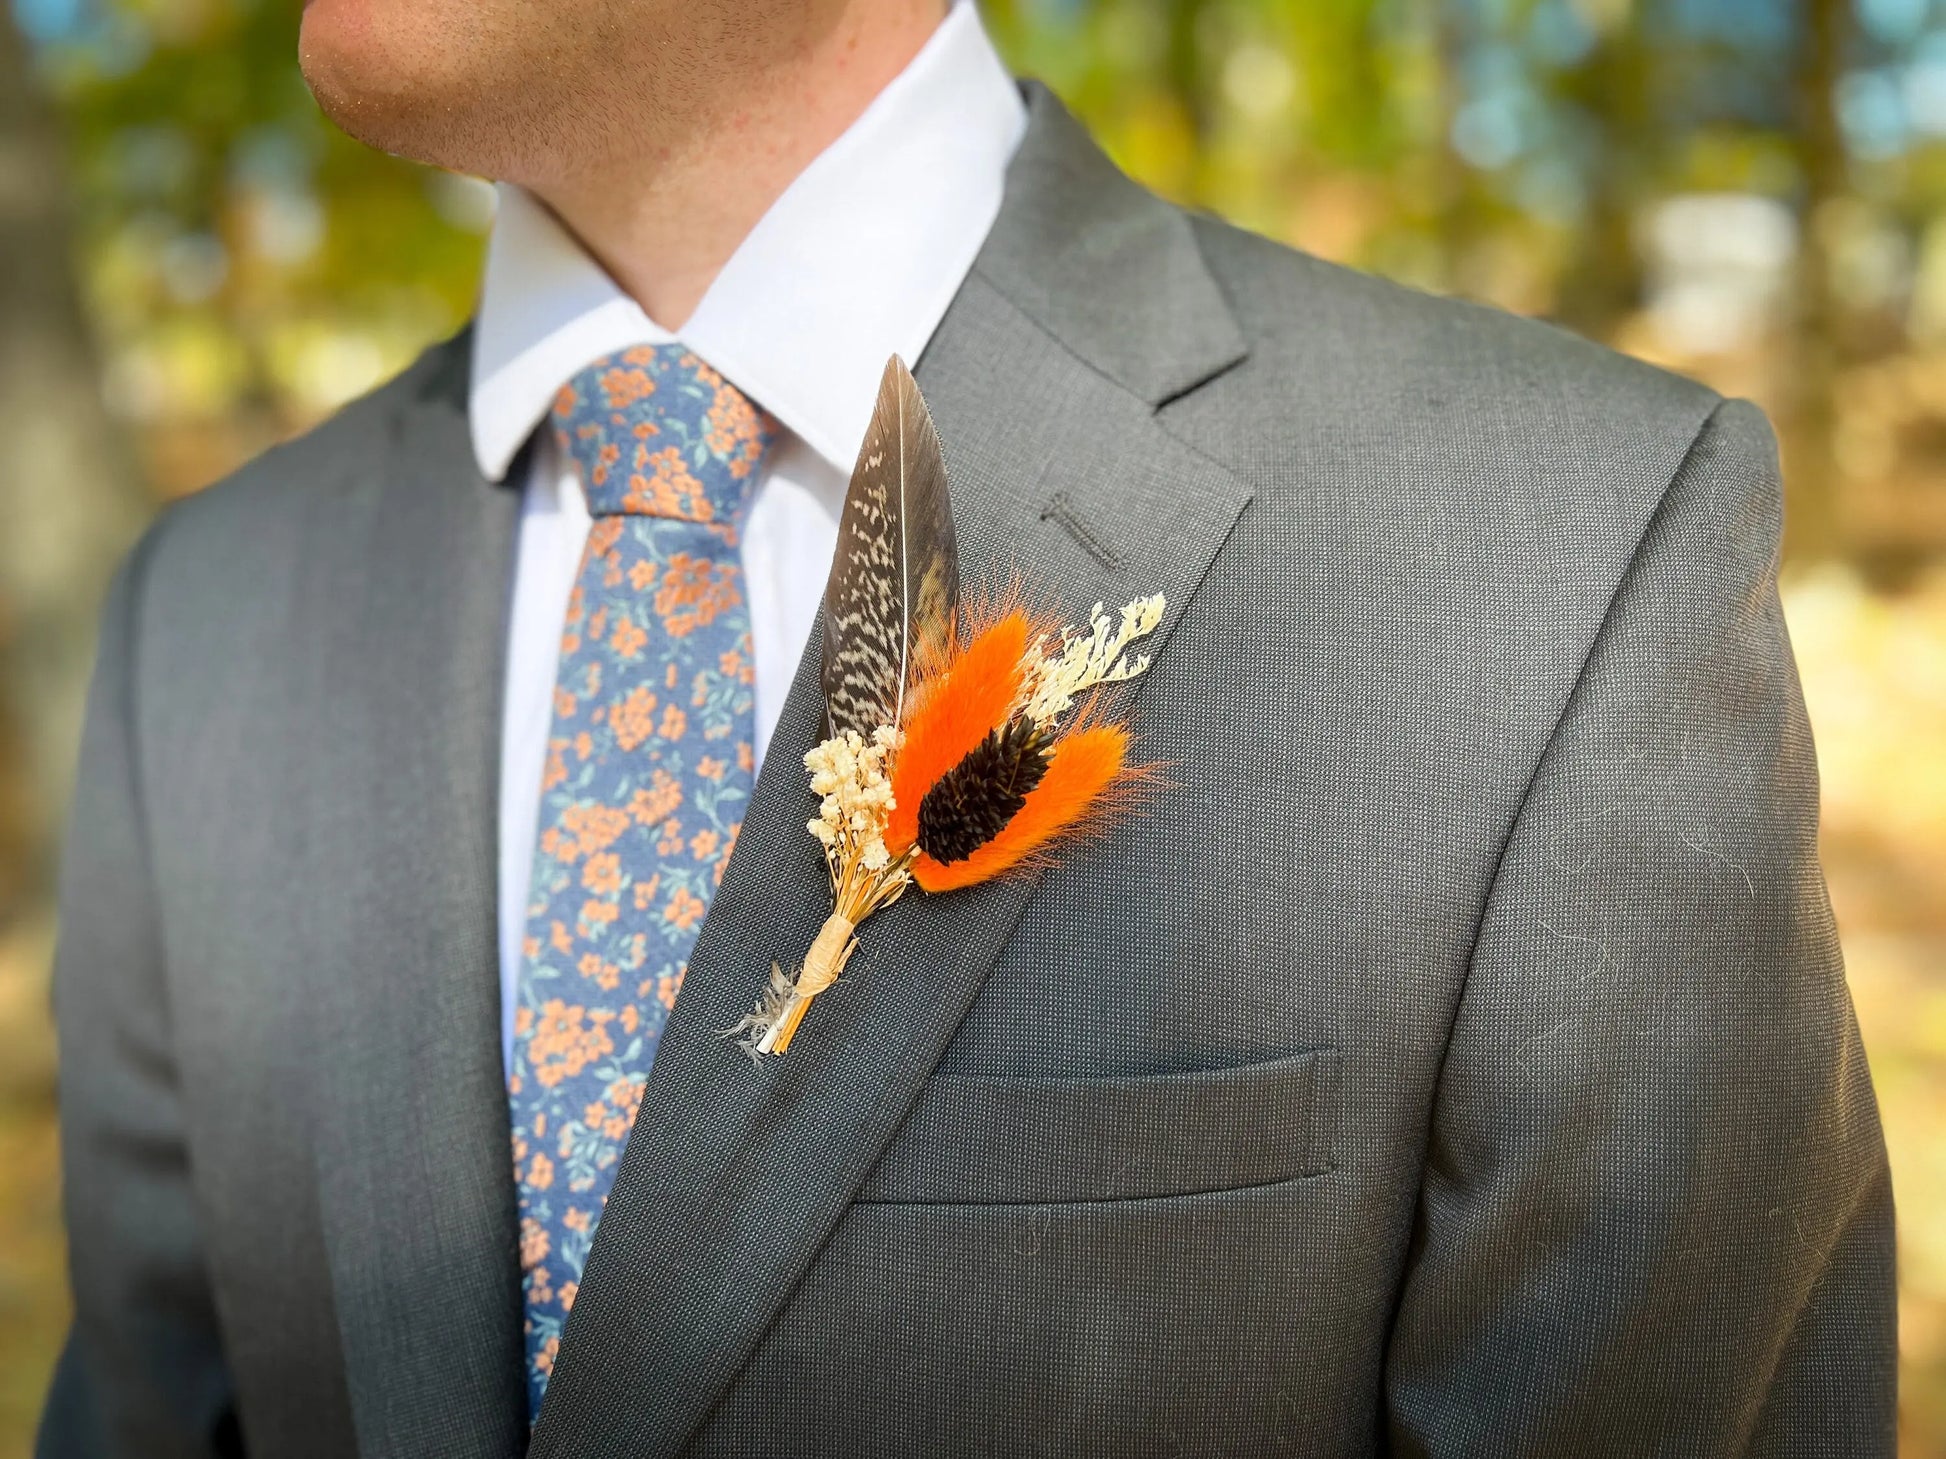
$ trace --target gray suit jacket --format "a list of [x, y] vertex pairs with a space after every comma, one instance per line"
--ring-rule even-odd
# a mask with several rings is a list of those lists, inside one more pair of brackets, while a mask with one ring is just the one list
[[[750, 1006], [772, 962], [807, 947], [828, 905], [801, 756], [818, 727], [814, 637], [662, 1043], [532, 1442], [534, 1455], [1890, 1455], [1894, 1383], [1892, 1212], [1883, 1146], [1815, 854], [1817, 771], [1775, 589], [1780, 494], [1772, 438], [1757, 411], [1539, 325], [1399, 290], [1166, 206], [1122, 178], [1039, 91], [997, 226], [918, 369], [945, 442], [968, 569], [1022, 573], [1074, 612], [1160, 590], [1170, 610], [1134, 708], [1144, 755], [1168, 763], [1166, 796], [1052, 873], [891, 907], [783, 1059], [756, 1068], [718, 1034]], [[110, 602], [67, 864], [57, 987], [76, 1320], [40, 1440], [43, 1455], [514, 1456], [523, 1446], [515, 1212], [498, 1044], [494, 844], [498, 709], [516, 492], [479, 479], [466, 446], [464, 335], [326, 425], [168, 513], [131, 559]]]

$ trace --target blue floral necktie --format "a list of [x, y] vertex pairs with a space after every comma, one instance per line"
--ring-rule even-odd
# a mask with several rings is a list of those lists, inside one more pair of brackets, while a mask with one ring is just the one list
[[753, 781], [753, 665], [737, 538], [776, 424], [692, 353], [669, 345], [635, 348], [585, 367], [558, 394], [551, 417], [558, 444], [577, 467], [594, 521], [569, 607], [561, 646], [516, 1007], [509, 1091], [519, 1210], [530, 1421], [537, 1416], [592, 1238], [638, 1107], [659, 1035], [745, 810]]

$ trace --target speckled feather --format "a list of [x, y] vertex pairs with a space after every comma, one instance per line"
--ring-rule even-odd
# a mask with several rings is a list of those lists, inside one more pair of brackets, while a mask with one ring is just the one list
[[888, 362], [841, 517], [838, 544], [826, 590], [822, 674], [827, 710], [827, 735], [854, 730], [869, 739], [875, 727], [902, 720], [912, 665], [943, 644], [957, 603], [959, 580], [954, 531], [941, 444], [915, 380], [901, 359], [894, 355]]

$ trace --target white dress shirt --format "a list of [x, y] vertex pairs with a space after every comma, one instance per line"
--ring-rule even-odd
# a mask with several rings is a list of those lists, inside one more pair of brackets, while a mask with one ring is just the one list
[[499, 481], [538, 429], [524, 491], [513, 579], [500, 773], [498, 902], [503, 1059], [508, 1061], [560, 636], [590, 521], [579, 481], [542, 426], [558, 388], [586, 363], [618, 349], [678, 339], [778, 419], [784, 432], [768, 461], [743, 533], [741, 555], [754, 638], [755, 752], [761, 762], [814, 620], [831, 562], [847, 482], [890, 353], [916, 362], [961, 284], [1000, 207], [1004, 173], [1027, 123], [1023, 100], [995, 53], [970, 0], [959, 0], [917, 56], [855, 123], [799, 175], [738, 247], [677, 337], [658, 327], [539, 202], [517, 187], [501, 185], [477, 318], [468, 416], [480, 470]]

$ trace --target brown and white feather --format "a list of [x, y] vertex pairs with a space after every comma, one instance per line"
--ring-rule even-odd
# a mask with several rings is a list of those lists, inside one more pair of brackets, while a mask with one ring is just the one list
[[955, 537], [942, 449], [918, 385], [897, 355], [889, 359], [841, 516], [837, 547], [824, 598], [825, 628], [821, 666], [829, 735], [854, 730], [869, 741], [875, 727], [901, 722], [914, 665], [944, 645], [957, 604], [959, 581]]

